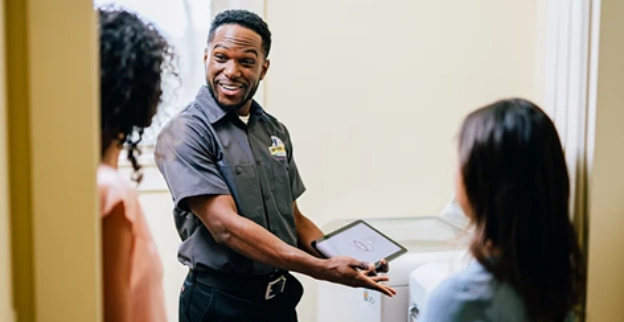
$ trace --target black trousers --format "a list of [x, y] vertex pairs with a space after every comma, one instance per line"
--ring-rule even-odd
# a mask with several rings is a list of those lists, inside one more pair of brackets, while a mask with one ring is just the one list
[[303, 286], [294, 276], [287, 274], [287, 280], [283, 292], [268, 300], [248, 297], [245, 293], [235, 294], [204, 284], [197, 280], [196, 276], [189, 274], [184, 282], [180, 296], [179, 307], [179, 322], [186, 322], [298, 322], [297, 314], [295, 309], [303, 294]]

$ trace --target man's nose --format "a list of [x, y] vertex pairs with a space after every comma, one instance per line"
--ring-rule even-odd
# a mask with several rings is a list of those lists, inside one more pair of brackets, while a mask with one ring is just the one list
[[224, 71], [225, 76], [226, 76], [231, 79], [232, 79], [236, 78], [240, 76], [240, 69], [239, 65], [236, 61], [232, 60], [229, 60], [226, 64]]

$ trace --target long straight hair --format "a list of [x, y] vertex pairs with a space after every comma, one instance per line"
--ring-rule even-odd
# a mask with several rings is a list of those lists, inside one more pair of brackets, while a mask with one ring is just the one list
[[474, 111], [466, 117], [461, 128], [459, 139], [460, 172], [464, 183], [467, 199], [470, 205], [476, 234], [470, 249], [477, 260], [501, 282], [507, 282], [517, 291], [524, 302], [529, 317], [535, 321], [559, 322], [564, 320], [582, 300], [585, 276], [583, 261], [574, 229], [570, 221], [569, 212], [570, 183], [562, 145], [553, 122], [538, 106], [524, 99], [509, 99], [498, 101]]

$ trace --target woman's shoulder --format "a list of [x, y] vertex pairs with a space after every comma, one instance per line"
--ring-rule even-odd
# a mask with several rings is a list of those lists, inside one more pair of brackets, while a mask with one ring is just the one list
[[423, 321], [434, 321], [438, 322], [453, 321], [495, 320], [514, 321], [523, 321], [524, 309], [521, 302], [511, 287], [504, 283], [498, 283], [492, 274], [485, 269], [482, 265], [475, 261], [463, 271], [442, 282], [429, 296], [424, 312]]
[[460, 302], [465, 303], [488, 301], [493, 297], [495, 287], [494, 283], [496, 279], [483, 267], [479, 263], [475, 261], [462, 271], [456, 274], [440, 284], [438, 288], [433, 291], [431, 297], [434, 298], [453, 299]]
[[131, 222], [134, 220], [133, 215], [137, 203], [136, 200], [136, 193], [126, 180], [125, 181], [115, 168], [104, 165], [99, 165], [97, 173], [97, 182], [100, 201], [100, 210], [102, 217], [106, 217], [109, 214], [117, 207], [122, 206], [125, 214]]

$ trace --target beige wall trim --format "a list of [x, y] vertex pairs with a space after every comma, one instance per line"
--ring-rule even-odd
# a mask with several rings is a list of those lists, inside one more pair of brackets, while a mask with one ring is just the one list
[[71, 0], [26, 0], [5, 2], [6, 18], [5, 28], [7, 44], [8, 101], [10, 190], [14, 298], [18, 322], [59, 321], [68, 322], [101, 321], [99, 209], [98, 205], [95, 174], [99, 157], [98, 116], [98, 53], [95, 13], [91, 1]]
[[13, 285], [20, 286], [14, 288], [13, 296], [18, 322], [34, 322], [36, 317], [34, 287], [31, 198], [30, 151], [29, 105], [28, 43], [26, 1], [4, 1], [6, 16], [5, 26], [7, 50], [7, 62], [8, 134], [9, 166], [11, 170], [9, 174], [9, 181], [11, 220], [11, 244]]
[[100, 231], [99, 206], [96, 185], [96, 171], [99, 160], [99, 72], [96, 15], [91, 2], [79, 0], [27, 0], [27, 17], [30, 109], [29, 120], [30, 124], [32, 220], [35, 292], [35, 307], [39, 321], [85, 322], [101, 320]]
[[4, 200], [0, 204], [0, 309], [0, 321], [12, 322], [15, 321], [15, 314], [14, 310], [11, 259], [11, 245], [10, 240], [11, 236], [10, 225], [9, 189], [8, 150], [7, 94], [6, 55], [6, 40], [5, 0], [0, 0], [0, 200]]
[[599, 13], [599, 26], [597, 48], [592, 46], [592, 50], [598, 57], [590, 73], [595, 79], [595, 96], [590, 97], [590, 102], [595, 101], [595, 124], [593, 128], [593, 158], [590, 162], [588, 203], [589, 215], [589, 251], [587, 317], [589, 321], [624, 321], [624, 273], [624, 235], [621, 230], [624, 225], [624, 170], [622, 166], [624, 162], [624, 128], [622, 124], [624, 113], [622, 106], [624, 99], [624, 45], [621, 33], [624, 28], [624, 2], [620, 0], [593, 0], [595, 16]]

